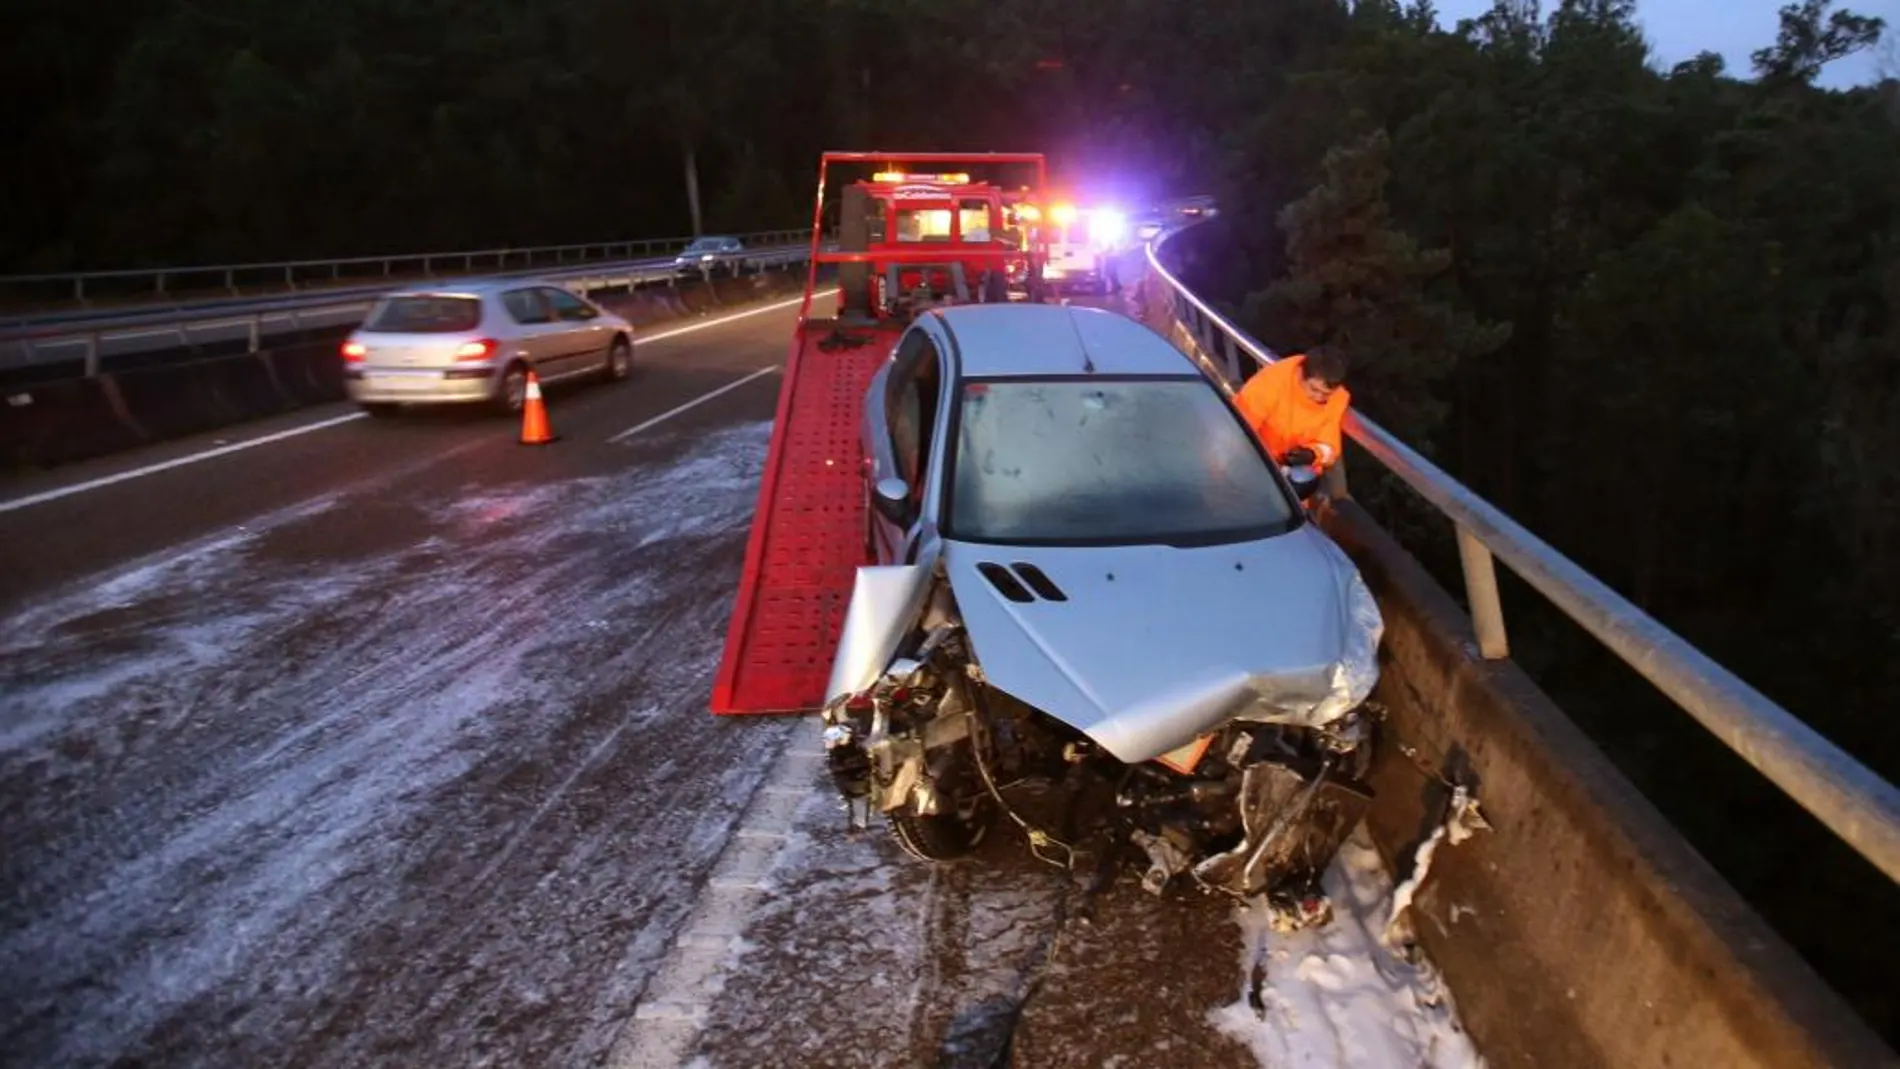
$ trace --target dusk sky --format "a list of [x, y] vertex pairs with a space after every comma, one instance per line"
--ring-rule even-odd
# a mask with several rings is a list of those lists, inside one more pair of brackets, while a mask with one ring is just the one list
[[[1779, 28], [1778, 10], [1789, 0], [1637, 0], [1638, 17], [1652, 50], [1652, 65], [1665, 69], [1706, 49], [1723, 54], [1731, 76], [1752, 77], [1750, 53], [1773, 43]], [[1900, 34], [1900, 0], [1849, 0], [1834, 7], [1887, 20], [1886, 37], [1876, 51], [1851, 57], [1826, 67], [1819, 82], [1838, 89], [1877, 80], [1884, 52], [1894, 76], [1900, 77], [1900, 57], [1893, 44]], [[1442, 26], [1451, 30], [1460, 19], [1473, 17], [1492, 7], [1491, 0], [1435, 0]], [[1555, 9], [1556, 0], [1545, 0], [1544, 11]]]

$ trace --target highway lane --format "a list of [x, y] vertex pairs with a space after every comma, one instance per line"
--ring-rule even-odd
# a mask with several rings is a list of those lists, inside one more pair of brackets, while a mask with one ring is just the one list
[[510, 421], [461, 417], [352, 422], [0, 514], [10, 582], [0, 648], [0, 815], [8, 834], [0, 876], [0, 1060], [22, 1065], [215, 1064], [575, 1064], [610, 1041], [639, 990], [638, 949], [675, 925], [737, 810], [790, 729], [784, 722], [720, 725], [702, 712], [756, 489], [778, 375], [764, 376], [619, 444], [606, 439], [783, 358], [789, 309], [653, 344], [627, 383], [554, 392], [550, 409], [561, 443], [523, 449]]
[[[382, 422], [355, 418], [170, 468], [216, 440], [176, 443], [0, 487], [5, 502], [72, 491], [0, 513], [8, 571], [0, 609], [0, 1063], [27, 1066], [653, 1065], [696, 1054], [715, 1066], [973, 1064], [1098, 1065], [1255, 1065], [1231, 1018], [1244, 1010], [1243, 934], [1217, 902], [1149, 900], [1126, 882], [1106, 899], [1093, 929], [1076, 920], [1069, 877], [1037, 863], [1000, 827], [978, 863], [938, 871], [906, 862], [880, 832], [849, 834], [825, 786], [811, 722], [779, 718], [716, 720], [704, 712], [757, 491], [779, 374], [792, 311], [779, 310], [649, 343], [628, 383], [553, 391], [554, 446], [520, 448], [511, 421], [450, 415]], [[340, 406], [229, 434], [235, 445], [349, 415]]]

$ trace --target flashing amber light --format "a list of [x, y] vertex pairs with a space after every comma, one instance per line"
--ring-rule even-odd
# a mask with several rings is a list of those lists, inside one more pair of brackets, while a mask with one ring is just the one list
[[1058, 204], [1052, 210], [1052, 219], [1057, 225], [1066, 227], [1074, 223], [1077, 218], [1077, 210], [1072, 204]]
[[350, 341], [343, 344], [341, 348], [341, 355], [345, 361], [356, 362], [364, 360], [367, 353], [367, 348], [362, 342]]
[[1017, 214], [1023, 221], [1034, 222], [1039, 221], [1041, 217], [1041, 210], [1033, 204], [1023, 204], [1017, 210]]
[[938, 184], [969, 184], [970, 178], [969, 173], [915, 174], [891, 171], [880, 171], [873, 175], [873, 182], [880, 184], [898, 184], [908, 182]]

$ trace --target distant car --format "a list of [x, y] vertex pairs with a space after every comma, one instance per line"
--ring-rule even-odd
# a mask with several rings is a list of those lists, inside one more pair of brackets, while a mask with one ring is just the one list
[[372, 415], [386, 415], [402, 404], [486, 403], [509, 414], [521, 410], [530, 368], [545, 383], [593, 375], [620, 381], [630, 374], [634, 329], [628, 321], [550, 281], [511, 279], [402, 290], [383, 296], [342, 346], [347, 395]]
[[735, 273], [745, 264], [746, 249], [741, 239], [725, 236], [714, 236], [699, 238], [674, 258], [674, 266], [679, 273], [695, 275], [716, 271], [723, 267]]

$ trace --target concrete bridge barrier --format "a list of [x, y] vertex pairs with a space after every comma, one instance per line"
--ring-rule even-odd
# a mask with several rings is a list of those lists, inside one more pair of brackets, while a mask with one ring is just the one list
[[1405, 878], [1416, 847], [1444, 817], [1450, 781], [1472, 786], [1493, 829], [1455, 846], [1440, 844], [1412, 910], [1417, 937], [1453, 987], [1463, 1020], [1493, 1067], [1643, 1067], [1805, 1069], [1900, 1065], [1893, 1053], [1692, 848], [1513, 662], [1480, 657], [1470, 620], [1447, 593], [1355, 503], [1345, 499], [1322, 507], [1321, 525], [1353, 557], [1384, 610], [1383, 676], [1375, 697], [1388, 710], [1367, 827], [1399, 880]]

